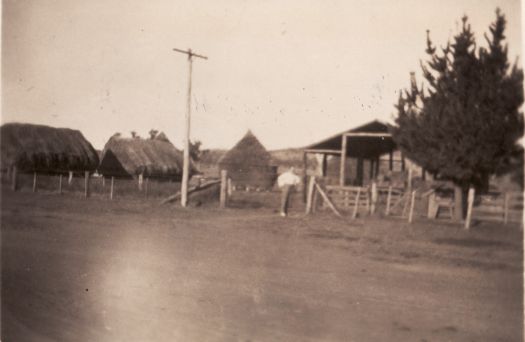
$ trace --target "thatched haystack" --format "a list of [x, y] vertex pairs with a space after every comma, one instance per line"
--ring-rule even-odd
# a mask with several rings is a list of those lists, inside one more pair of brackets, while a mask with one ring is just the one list
[[94, 171], [98, 165], [99, 159], [96, 151], [93, 147], [85, 138], [80, 131], [63, 128], [55, 128], [41, 125], [14, 123], [8, 123], [0, 126], [1, 154], [1, 166], [3, 170], [16, 166], [19, 171], [24, 172], [63, 173], [70, 171]]
[[251, 131], [248, 131], [244, 137], [218, 161], [220, 170], [227, 170], [229, 176], [232, 180], [232, 185], [239, 187], [247, 187], [267, 189], [272, 188], [277, 176], [277, 168], [273, 165], [272, 158], [270, 154], [253, 134]]
[[[183, 166], [183, 154], [167, 138], [162, 132], [157, 135], [147, 139], [136, 137], [128, 138], [122, 137], [117, 133], [109, 139], [104, 148], [98, 172], [105, 176], [112, 176], [126, 178], [135, 178], [142, 174], [145, 177], [177, 181], [181, 181]], [[190, 165], [190, 175], [195, 174], [196, 170], [192, 162]]]

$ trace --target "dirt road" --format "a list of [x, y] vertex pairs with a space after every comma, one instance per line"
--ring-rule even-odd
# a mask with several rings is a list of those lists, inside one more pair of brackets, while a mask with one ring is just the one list
[[372, 219], [348, 223], [323, 214], [308, 219], [296, 214], [286, 220], [265, 209], [233, 210], [220, 211], [214, 208], [183, 209], [157, 206], [156, 202], [108, 201], [37, 194], [4, 192], [2, 204], [2, 341], [521, 341], [523, 332], [522, 236], [518, 230], [498, 231], [491, 227], [479, 227], [478, 232], [464, 233], [451, 226], [438, 227], [424, 223], [409, 227], [403, 222]]

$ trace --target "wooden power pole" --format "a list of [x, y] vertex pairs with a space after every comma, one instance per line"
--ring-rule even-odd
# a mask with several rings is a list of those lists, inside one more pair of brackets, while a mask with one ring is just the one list
[[190, 139], [190, 128], [191, 106], [192, 62], [194, 57], [202, 58], [203, 59], [209, 59], [205, 56], [193, 53], [191, 49], [185, 50], [174, 48], [173, 47], [173, 51], [179, 52], [187, 55], [189, 64], [188, 86], [187, 101], [187, 110], [185, 118], [185, 134], [183, 154], [183, 171], [181, 187], [181, 204], [183, 207], [187, 207], [188, 184], [189, 179], [190, 159], [189, 151]]

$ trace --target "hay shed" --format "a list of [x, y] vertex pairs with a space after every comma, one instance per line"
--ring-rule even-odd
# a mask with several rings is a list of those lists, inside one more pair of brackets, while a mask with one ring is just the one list
[[[363, 186], [365, 178], [372, 179], [378, 175], [381, 158], [382, 155], [389, 154], [389, 169], [392, 170], [393, 166], [393, 153], [397, 150], [397, 146], [393, 140], [389, 130], [389, 126], [381, 121], [375, 120], [358, 127], [351, 129], [345, 131], [308, 146], [304, 149], [305, 159], [308, 153], [321, 155], [323, 159], [322, 164], [322, 176], [327, 177], [327, 156], [331, 156], [337, 158], [339, 166], [338, 175], [340, 187], [349, 184]], [[369, 177], [365, 177], [364, 172], [364, 163], [365, 159], [369, 164]], [[355, 172], [348, 170], [355, 167]]]
[[222, 156], [218, 163], [220, 170], [227, 170], [228, 174], [232, 181], [232, 185], [236, 187], [250, 187], [255, 188], [268, 189], [272, 187], [277, 177], [277, 167], [273, 165], [272, 157], [251, 131], [248, 131], [245, 135], [235, 146]]
[[[136, 178], [140, 175], [154, 179], [162, 179], [176, 181], [180, 181], [182, 177], [183, 163], [183, 153], [174, 146], [167, 138], [164, 133], [160, 133], [153, 137], [148, 138], [132, 137], [123, 137], [118, 133], [110, 137], [103, 150], [100, 164], [97, 171], [104, 176], [112, 176], [120, 178]], [[197, 173], [194, 165], [190, 161], [190, 175]]]
[[36, 172], [54, 174], [60, 174], [70, 172], [94, 171], [98, 165], [99, 159], [96, 151], [80, 131], [66, 128], [56, 128], [42, 125], [15, 123], [8, 123], [0, 126], [1, 156], [1, 168], [6, 171], [15, 166], [19, 172]]

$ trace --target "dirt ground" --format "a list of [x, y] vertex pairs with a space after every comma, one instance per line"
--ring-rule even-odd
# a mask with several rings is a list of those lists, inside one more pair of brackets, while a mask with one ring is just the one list
[[290, 218], [278, 217], [272, 208], [239, 208], [220, 210], [215, 207], [183, 208], [159, 205], [157, 200], [108, 199], [11, 192], [5, 189], [2, 195], [1, 230], [2, 246], [2, 341], [441, 341], [523, 341], [523, 323], [523, 235], [518, 227], [480, 224], [467, 233], [454, 224], [420, 220], [412, 225], [400, 220], [365, 217], [354, 221], [338, 219], [327, 213], [306, 217], [296, 205]]

